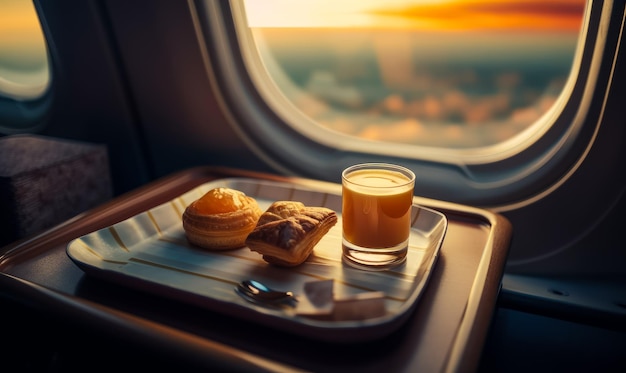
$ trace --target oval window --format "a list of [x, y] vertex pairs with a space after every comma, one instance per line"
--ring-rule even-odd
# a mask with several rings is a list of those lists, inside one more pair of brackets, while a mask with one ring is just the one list
[[480, 156], [482, 160], [504, 159], [530, 145], [550, 124], [551, 111], [559, 108], [573, 86], [567, 83], [574, 64], [585, 11], [585, 0], [548, 2], [531, 0], [502, 2], [484, 1], [361, 1], [356, 2], [303, 1], [244, 1], [245, 17], [264, 72], [254, 74], [258, 89], [277, 113], [296, 129], [319, 142], [334, 147], [389, 154], [389, 142], [396, 145], [391, 155], [404, 156], [422, 151], [422, 158], [435, 158]]

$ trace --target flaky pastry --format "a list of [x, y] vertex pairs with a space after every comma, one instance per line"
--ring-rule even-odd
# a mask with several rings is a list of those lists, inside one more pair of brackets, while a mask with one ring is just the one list
[[243, 247], [247, 236], [254, 229], [259, 218], [262, 213], [255, 199], [238, 190], [222, 187], [211, 190], [185, 208], [182, 218], [183, 226], [189, 242], [203, 248], [215, 250], [225, 250]]
[[312, 252], [315, 246], [321, 239], [337, 222], [337, 216], [334, 211], [323, 207], [307, 207], [302, 202], [286, 201], [276, 201], [260, 217], [255, 228], [248, 236], [245, 242], [250, 249], [263, 255], [263, 259], [267, 262], [275, 265], [289, 267], [296, 266], [304, 262]]

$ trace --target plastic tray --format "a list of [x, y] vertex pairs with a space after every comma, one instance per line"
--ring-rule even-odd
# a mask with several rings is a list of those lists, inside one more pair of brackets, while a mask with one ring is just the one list
[[[366, 271], [355, 269], [343, 263], [341, 259], [341, 190], [336, 188], [307, 188], [295, 184], [244, 178], [227, 178], [205, 183], [174, 199], [116, 224], [83, 236], [68, 243], [66, 251], [70, 259], [89, 275], [170, 298], [174, 301], [182, 301], [316, 339], [339, 341], [347, 341], [379, 338], [396, 330], [406, 319], [417, 304], [436, 262], [448, 225], [445, 215], [440, 212], [417, 205], [413, 206], [411, 235], [406, 263], [391, 270], [383, 271]], [[240, 190], [255, 198], [263, 211], [275, 200], [291, 200], [300, 201], [309, 206], [325, 206], [338, 212], [339, 221], [318, 244], [310, 258], [302, 265], [292, 268], [280, 268], [267, 264], [260, 255], [246, 247], [228, 251], [212, 252], [195, 247], [187, 242], [182, 225], [181, 217], [185, 207], [211, 189], [222, 186]], [[260, 306], [247, 302], [235, 293], [234, 286], [245, 279], [255, 279], [275, 288], [293, 291], [296, 295], [302, 294], [304, 284], [311, 281], [333, 279], [335, 297], [342, 298], [365, 292], [380, 291], [384, 293], [386, 312], [384, 316], [360, 320], [324, 320], [300, 315], [288, 308], [277, 309]]]

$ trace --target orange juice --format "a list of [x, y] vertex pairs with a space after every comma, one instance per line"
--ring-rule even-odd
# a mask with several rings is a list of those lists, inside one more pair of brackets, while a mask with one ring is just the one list
[[379, 167], [360, 169], [347, 169], [343, 176], [342, 218], [343, 222], [343, 238], [349, 243], [357, 247], [381, 249], [397, 247], [399, 245], [404, 245], [401, 249], [406, 249], [409, 235], [414, 182], [414, 175], [411, 171], [401, 172], [384, 165]]

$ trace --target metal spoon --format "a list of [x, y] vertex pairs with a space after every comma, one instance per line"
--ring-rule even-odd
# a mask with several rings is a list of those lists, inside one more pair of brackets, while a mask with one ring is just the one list
[[253, 280], [245, 280], [237, 285], [235, 291], [245, 299], [251, 302], [263, 305], [275, 306], [283, 304], [289, 305], [293, 307], [297, 300], [291, 291], [279, 291], [272, 289], [257, 281]]

